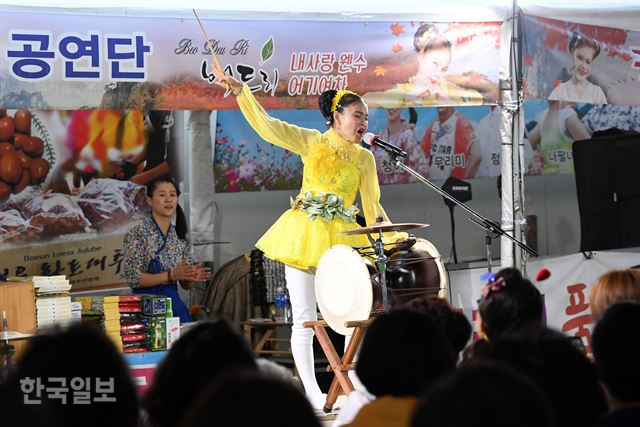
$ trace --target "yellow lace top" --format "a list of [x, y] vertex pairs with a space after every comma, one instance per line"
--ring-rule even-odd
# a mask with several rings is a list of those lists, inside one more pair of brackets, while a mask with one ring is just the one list
[[[240, 109], [251, 126], [264, 140], [300, 155], [304, 166], [301, 195], [309, 193], [315, 196], [325, 193], [332, 193], [342, 198], [345, 210], [353, 205], [359, 190], [361, 196], [362, 208], [367, 224], [375, 222], [377, 216], [382, 216], [384, 220], [389, 220], [380, 203], [380, 193], [374, 157], [370, 151], [344, 139], [331, 129], [322, 134], [319, 130], [302, 128], [269, 116], [256, 100], [246, 84], [237, 98]], [[333, 245], [364, 246], [369, 244], [367, 236], [337, 236], [336, 233], [359, 228], [357, 223], [335, 216], [329, 220], [319, 217], [311, 219], [308, 213], [298, 208], [292, 208], [285, 212], [255, 245], [269, 258], [277, 260], [293, 267], [305, 270], [315, 268], [322, 254]], [[392, 242], [406, 237], [406, 233], [385, 233], [385, 242]]]

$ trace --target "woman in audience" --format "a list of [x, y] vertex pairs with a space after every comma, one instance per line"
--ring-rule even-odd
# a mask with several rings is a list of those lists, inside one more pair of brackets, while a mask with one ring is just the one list
[[[427, 295], [412, 299], [405, 306], [405, 308], [415, 310], [425, 315], [435, 323], [440, 329], [448, 340], [452, 350], [453, 364], [457, 363], [459, 353], [463, 350], [470, 338], [472, 329], [471, 325], [460, 309], [455, 309], [444, 299], [431, 295]], [[336, 418], [332, 426], [339, 427], [351, 422], [355, 416], [363, 406], [376, 398], [363, 387], [355, 390], [348, 396]]]
[[556, 427], [553, 413], [548, 400], [539, 386], [523, 374], [511, 368], [490, 363], [484, 363], [477, 366], [463, 368], [442, 380], [428, 390], [422, 398], [413, 418], [412, 427], [462, 427], [481, 426], [504, 427]]
[[520, 334], [494, 339], [482, 347], [477, 348], [473, 358], [464, 362], [464, 367], [487, 361], [509, 366], [518, 370], [537, 382], [541, 386], [553, 408], [560, 427], [596, 427], [599, 418], [606, 412], [606, 402], [598, 381], [594, 367], [584, 354], [578, 349], [561, 333], [541, 328], [538, 332], [527, 331]]
[[288, 382], [269, 377], [252, 370], [238, 370], [225, 375], [205, 388], [187, 412], [182, 427], [206, 427], [210, 426], [221, 427], [320, 427], [320, 424], [311, 406], [302, 391]]
[[480, 337], [488, 341], [507, 335], [527, 330], [535, 331], [543, 325], [543, 303], [541, 294], [528, 279], [524, 278], [519, 270], [512, 268], [504, 268], [492, 277], [482, 289], [482, 294], [478, 308], [479, 312], [477, 328]]
[[606, 308], [616, 302], [623, 301], [635, 301], [640, 302], [640, 271], [633, 269], [625, 269], [608, 271], [599, 277], [591, 289], [589, 301], [593, 320], [596, 322], [600, 319]]
[[464, 314], [461, 309], [453, 308], [445, 299], [430, 295], [419, 297], [408, 302], [405, 307], [410, 309], [414, 309], [424, 314], [436, 323], [445, 334], [455, 354], [456, 362], [458, 355], [466, 346], [471, 336], [472, 328], [470, 323]]
[[[136, 427], [138, 420], [138, 401], [135, 388], [125, 362], [114, 345], [104, 333], [95, 327], [79, 324], [62, 331], [53, 330], [33, 338], [26, 352], [17, 364], [15, 371], [3, 386], [0, 417], [3, 425], [9, 425], [84, 427], [88, 425], [103, 427]], [[13, 421], [19, 413], [21, 418]]]
[[257, 369], [252, 353], [244, 339], [224, 320], [199, 324], [189, 331], [177, 341], [156, 371], [151, 388], [145, 393], [142, 403], [148, 417], [147, 424], [154, 427], [177, 426], [186, 414], [186, 410], [202, 392], [205, 386], [227, 370], [237, 368]]
[[605, 389], [610, 412], [601, 420], [600, 427], [640, 426], [640, 304], [633, 302], [620, 302], [614, 304], [605, 311], [602, 317], [595, 326], [592, 337], [592, 344], [596, 367], [601, 381]]
[[410, 419], [420, 394], [427, 386], [455, 368], [453, 353], [445, 336], [436, 323], [423, 314], [414, 310], [400, 309], [383, 314], [372, 323], [364, 338], [356, 370], [359, 379], [366, 388], [376, 399], [362, 408], [348, 426], [355, 427], [397, 427], [409, 427]]

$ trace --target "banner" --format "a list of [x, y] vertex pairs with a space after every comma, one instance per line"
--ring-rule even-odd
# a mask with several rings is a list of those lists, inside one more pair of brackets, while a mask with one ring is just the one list
[[[369, 109], [369, 131], [378, 135], [382, 139], [402, 148], [408, 154], [404, 163], [428, 179], [440, 181], [452, 175], [461, 179], [496, 177], [501, 174], [500, 163], [501, 150], [500, 137], [500, 112], [497, 106], [471, 106], [467, 107], [406, 108]], [[217, 127], [215, 139], [214, 169], [217, 192], [226, 192], [299, 189], [302, 179], [302, 163], [299, 156], [265, 142], [250, 126], [239, 111], [219, 111], [217, 117]], [[415, 182], [414, 178], [392, 162], [384, 150], [373, 146], [380, 185], [410, 183]], [[318, 111], [283, 110], [277, 111], [268, 111], [272, 116], [299, 126], [321, 130], [326, 129], [326, 125]], [[526, 143], [525, 154], [527, 165], [532, 156], [532, 149]]]
[[524, 57], [525, 97], [530, 98], [598, 104], [640, 105], [640, 32], [563, 21], [527, 15], [522, 15], [524, 30]]
[[[406, 108], [369, 109], [369, 131], [408, 152], [405, 163], [428, 179], [440, 181], [452, 175], [461, 179], [496, 177], [501, 174], [500, 115], [499, 106], [471, 106], [467, 107]], [[574, 141], [588, 139], [595, 133], [613, 129], [640, 132], [640, 106], [578, 104], [570, 102], [533, 100], [525, 100], [524, 109], [526, 130], [524, 150], [526, 175], [547, 175], [574, 173], [572, 147]], [[299, 189], [302, 179], [302, 162], [298, 156], [266, 142], [252, 129], [239, 111], [220, 111], [217, 116], [217, 127], [215, 136], [214, 173], [216, 192], [230, 192]], [[393, 164], [384, 150], [373, 146], [380, 185], [416, 182], [413, 177]], [[327, 129], [324, 121], [318, 111], [290, 110], [271, 110], [269, 115], [306, 128]]]
[[178, 153], [182, 152], [171, 130], [179, 114], [160, 111], [85, 110], [66, 112], [35, 110], [2, 110], [0, 120], [0, 260], [0, 275], [24, 277], [31, 275], [67, 275], [75, 290], [124, 282], [122, 244], [124, 234], [149, 214], [146, 199], [146, 184], [158, 176], [177, 172], [175, 167], [179, 162]]
[[34, 275], [66, 275], [73, 287], [73, 291], [105, 285], [124, 283], [123, 246], [124, 233], [118, 233], [113, 235], [102, 236], [93, 234], [82, 239], [71, 240], [60, 243], [51, 243], [26, 247], [15, 246], [12, 250], [0, 250], [3, 261], [3, 267], [0, 272], [9, 276], [22, 277]]
[[[371, 104], [382, 106], [449, 105], [495, 103], [497, 99], [501, 22], [423, 24], [415, 22], [392, 22], [235, 20], [204, 20], [203, 25], [211, 38], [211, 48], [227, 72], [249, 85], [267, 109], [315, 109], [318, 96], [323, 90], [348, 88], [365, 95]], [[213, 83], [211, 51], [195, 19], [152, 18], [2, 11], [2, 22], [8, 23], [0, 35], [3, 59], [0, 68], [1, 93], [0, 104], [6, 108], [73, 109], [208, 110], [237, 108], [235, 100]]]
[[606, 105], [578, 104], [572, 102], [556, 101], [525, 100], [524, 113], [526, 130], [525, 134], [529, 145], [533, 150], [533, 154], [528, 164], [527, 175], [549, 175], [574, 172], [572, 145], [574, 141], [589, 139], [596, 133], [613, 129], [640, 132], [640, 106]]
[[[589, 304], [589, 296], [591, 288], [599, 276], [610, 270], [629, 268], [640, 263], [640, 252], [596, 252], [589, 260], [581, 254], [576, 254], [553, 258], [529, 261], [527, 267], [529, 276], [534, 276], [543, 266], [552, 272], [550, 278], [542, 282], [533, 282], [544, 297], [547, 325], [551, 328], [561, 331], [567, 335], [581, 337], [588, 351], [590, 351], [591, 330], [593, 326]], [[481, 277], [487, 269], [479, 268], [475, 269], [451, 271], [450, 276], [452, 305], [463, 309], [471, 322], [477, 318], [477, 302], [481, 296], [481, 289], [484, 284]]]

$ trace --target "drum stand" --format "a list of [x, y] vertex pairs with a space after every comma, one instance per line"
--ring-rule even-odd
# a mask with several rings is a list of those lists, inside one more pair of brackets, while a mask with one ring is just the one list
[[[487, 257], [487, 264], [488, 272], [491, 272], [492, 268], [491, 247], [492, 239], [503, 236], [509, 239], [532, 256], [539, 256], [536, 251], [524, 243], [518, 240], [503, 230], [500, 226], [498, 222], [491, 220], [479, 214], [451, 195], [440, 188], [411, 168], [403, 163], [404, 156], [392, 150], [386, 150], [393, 164], [407, 172], [421, 182], [442, 196], [459, 206], [470, 214], [473, 218], [468, 218], [474, 223], [485, 230], [485, 241]], [[386, 289], [386, 282], [383, 286], [383, 290]]]

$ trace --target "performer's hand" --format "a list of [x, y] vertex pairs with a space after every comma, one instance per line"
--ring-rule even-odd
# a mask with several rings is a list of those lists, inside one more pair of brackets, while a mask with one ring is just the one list
[[384, 250], [385, 255], [389, 256], [397, 252], [410, 249], [416, 242], [416, 238], [410, 235], [408, 238], [397, 241], [394, 245]]
[[213, 66], [213, 72], [215, 79], [214, 83], [222, 87], [231, 91], [237, 95], [241, 91], [242, 87], [242, 83], [230, 75], [225, 73], [221, 67], [218, 61], [214, 61]]

